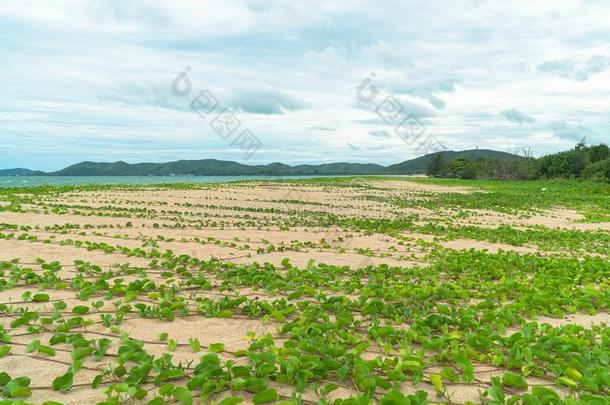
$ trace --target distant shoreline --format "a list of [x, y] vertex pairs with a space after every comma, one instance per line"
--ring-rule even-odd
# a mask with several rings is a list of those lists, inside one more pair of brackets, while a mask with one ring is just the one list
[[121, 185], [145, 185], [168, 184], [208, 184], [260, 180], [264, 181], [273, 180], [291, 180], [325, 178], [358, 177], [422, 177], [419, 175], [330, 175], [276, 176], [267, 175], [231, 176], [226, 176], [0, 176], [0, 188], [25, 187], [54, 186]]

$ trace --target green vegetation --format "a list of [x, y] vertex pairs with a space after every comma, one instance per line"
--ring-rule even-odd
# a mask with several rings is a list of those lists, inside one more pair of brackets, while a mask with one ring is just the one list
[[[558, 228], [526, 222], [551, 210], [570, 210], [583, 216], [575, 225], [595, 225], [610, 221], [610, 186], [604, 183], [572, 180], [509, 182], [490, 180], [342, 178], [212, 185], [48, 187], [0, 190], [0, 244], [21, 252], [69, 252], [70, 261], [18, 258], [0, 261], [0, 362], [16, 359], [49, 365], [55, 375], [45, 386], [32, 375], [0, 369], [0, 403], [26, 404], [42, 392], [69, 403], [84, 388], [100, 395], [99, 404], [279, 403], [284, 404], [465, 404], [607, 404], [610, 393], [610, 325], [593, 319], [610, 319], [610, 232], [603, 229]], [[460, 238], [532, 248], [532, 252], [449, 249], [445, 243]], [[330, 264], [316, 259], [321, 253], [330, 258], [357, 257], [360, 265]], [[490, 213], [507, 221], [489, 226], [475, 220]], [[249, 199], [257, 187], [268, 187], [269, 200]], [[190, 323], [201, 326], [188, 336], [181, 329]], [[37, 217], [53, 218], [44, 225], [31, 223]], [[223, 329], [209, 340], [209, 327]], [[143, 338], [152, 329], [155, 337]]]
[[536, 161], [535, 168], [535, 173], [538, 177], [545, 178], [552, 178], [561, 177], [565, 178], [578, 177], [590, 178], [610, 181], [610, 173], [608, 169], [610, 166], [610, 149], [604, 144], [593, 146], [587, 146], [582, 141], [571, 150], [546, 156]]
[[447, 163], [458, 160], [486, 160], [490, 161], [497, 160], [507, 160], [520, 159], [517, 155], [505, 152], [483, 149], [474, 149], [476, 150], [453, 151], [444, 151], [432, 153], [410, 160], [390, 166], [385, 170], [385, 174], [413, 174], [426, 173], [429, 168], [440, 161]]
[[610, 181], [610, 149], [605, 144], [586, 146], [583, 141], [570, 150], [557, 153], [534, 159], [526, 152], [523, 157], [515, 156], [507, 158], [479, 158], [475, 159], [461, 158], [447, 161], [442, 154], [436, 155], [427, 168], [427, 174], [434, 177], [443, 177], [469, 179], [484, 178], [509, 179], [540, 179], [563, 178], [580, 178], [601, 181]]

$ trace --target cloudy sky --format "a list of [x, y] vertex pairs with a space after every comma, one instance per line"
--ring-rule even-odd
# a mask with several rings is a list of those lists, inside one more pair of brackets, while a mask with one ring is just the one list
[[[289, 164], [339, 161], [393, 163], [421, 155], [423, 140], [449, 149], [490, 148], [512, 151], [525, 145], [539, 155], [568, 148], [585, 136], [589, 143], [610, 142], [610, 5], [607, 0], [520, 1], [462, 0], [281, 1], [243, 0], [133, 0], [0, 0], [0, 168], [19, 167], [52, 170], [83, 160], [132, 162], [216, 158], [254, 164], [281, 161]], [[234, 133], [217, 133], [211, 123], [225, 107], [241, 123]], [[245, 129], [261, 143], [251, 156], [237, 140]], [[394, 119], [403, 116], [415, 123], [410, 138], [401, 137]], [[190, 103], [204, 91], [215, 100], [194, 112]], [[213, 112], [202, 110], [219, 102]], [[175, 78], [186, 71], [186, 81]]]

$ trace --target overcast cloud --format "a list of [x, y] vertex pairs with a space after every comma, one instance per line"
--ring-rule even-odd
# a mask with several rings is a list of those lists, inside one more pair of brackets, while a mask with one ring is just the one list
[[243, 122], [264, 144], [248, 163], [284, 162], [288, 164], [339, 161], [394, 163], [417, 156], [418, 152], [401, 140], [373, 111], [375, 106], [356, 100], [356, 87], [372, 73], [379, 93], [394, 94], [415, 117], [449, 149], [490, 148], [511, 151], [525, 144], [538, 155], [568, 148], [585, 135], [589, 143], [610, 142], [610, 5], [605, 0], [520, 1], [450, 0], [442, 1], [386, 0], [364, 1], [223, 1], [10, 0], [0, 1], [0, 168], [19, 167], [52, 170], [83, 160], [165, 161], [183, 159], [215, 158], [241, 161], [243, 154], [213, 132], [205, 121], [188, 109], [188, 101], [171, 92], [171, 81], [188, 66], [194, 90], [208, 89]]

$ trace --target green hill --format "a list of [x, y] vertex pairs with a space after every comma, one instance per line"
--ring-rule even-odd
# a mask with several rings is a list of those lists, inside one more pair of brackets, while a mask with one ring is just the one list
[[499, 159], [514, 159], [521, 158], [517, 155], [506, 152], [483, 149], [473, 149], [475, 150], [453, 151], [442, 151], [429, 154], [410, 160], [389, 166], [384, 170], [384, 174], [425, 174], [428, 167], [437, 156], [441, 155], [444, 162], [448, 162], [459, 159], [472, 160], [484, 159], [488, 160]]
[[267, 165], [246, 165], [231, 161], [224, 161], [211, 159], [203, 160], [183, 160], [165, 163], [145, 163], [131, 164], [123, 162], [106, 163], [84, 162], [73, 165], [59, 171], [45, 174], [51, 176], [152, 176], [184, 175], [205, 176], [236, 175], [346, 175], [369, 174], [380, 174], [384, 170], [384, 166], [373, 164], [345, 163], [337, 163], [314, 165], [305, 165], [291, 166], [279, 163], [274, 163]]
[[14, 169], [0, 169], [0, 176], [30, 176], [34, 174], [35, 172], [31, 170], [27, 169], [20, 168], [16, 168]]
[[16, 169], [0, 170], [0, 176], [30, 175], [51, 176], [159, 176], [182, 175], [207, 176], [236, 175], [242, 176], [255, 175], [377, 175], [385, 174], [405, 175], [425, 173], [428, 166], [438, 154], [442, 154], [446, 162], [457, 159], [504, 159], [518, 157], [510, 153], [480, 149], [462, 151], [448, 151], [433, 153], [386, 167], [376, 164], [346, 163], [347, 162], [312, 165], [300, 165], [292, 166], [277, 162], [266, 165], [247, 165], [232, 161], [226, 161], [213, 159], [193, 160], [182, 160], [164, 163], [140, 163], [132, 164], [121, 161], [115, 162], [93, 162], [87, 161], [75, 164], [58, 171], [46, 173], [42, 172], [36, 172], [26, 169]]

